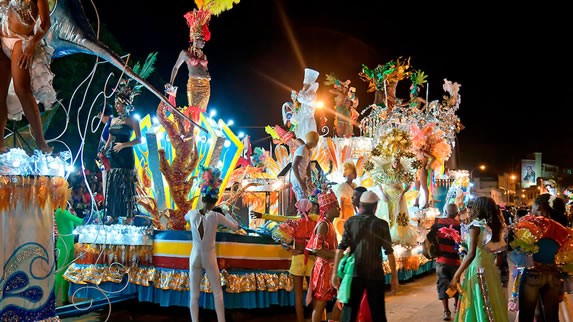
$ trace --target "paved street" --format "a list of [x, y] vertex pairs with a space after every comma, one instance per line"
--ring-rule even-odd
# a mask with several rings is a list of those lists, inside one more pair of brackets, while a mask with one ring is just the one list
[[[435, 297], [435, 277], [432, 272], [424, 276], [402, 284], [400, 289], [395, 295], [391, 295], [387, 292], [387, 303], [388, 317], [390, 321], [396, 321], [419, 320], [422, 313], [426, 322], [442, 321], [442, 311], [440, 302]], [[108, 321], [112, 322], [129, 321], [167, 321], [174, 322], [190, 320], [187, 308], [175, 307], [163, 308], [155, 304], [131, 302], [112, 305], [112, 311]], [[295, 321], [294, 308], [274, 308], [262, 310], [239, 310], [227, 311], [227, 321], [246, 321], [259, 322], [271, 320], [275, 322], [284, 321]], [[108, 310], [101, 310], [83, 316], [63, 319], [64, 322], [87, 322], [104, 321], [108, 314]], [[208, 322], [216, 321], [215, 311], [201, 311], [202, 321]]]
[[[422, 319], [426, 322], [434, 322], [443, 321], [441, 304], [437, 299], [435, 288], [435, 276], [432, 271], [426, 275], [402, 284], [400, 289], [395, 295], [391, 295], [387, 291], [386, 305], [389, 321], [418, 321]], [[113, 322], [136, 321], [162, 321], [177, 322], [190, 321], [189, 314], [187, 308], [179, 307], [162, 308], [155, 304], [131, 302], [117, 304], [112, 307], [112, 311], [108, 321]], [[275, 308], [260, 310], [239, 310], [227, 311], [227, 322], [241, 322], [245, 321], [254, 322], [272, 321], [277, 322], [286, 322], [295, 321], [294, 308]], [[62, 319], [65, 322], [88, 322], [103, 321], [107, 318], [108, 310], [95, 312], [79, 317]], [[203, 321], [208, 322], [216, 321], [215, 311], [202, 311], [200, 314]]]

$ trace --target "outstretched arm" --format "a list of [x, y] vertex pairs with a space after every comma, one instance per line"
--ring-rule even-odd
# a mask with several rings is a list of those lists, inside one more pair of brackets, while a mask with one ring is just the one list
[[187, 56], [187, 52], [188, 51], [184, 50], [182, 51], [181, 51], [175, 64], [173, 67], [170, 79], [170, 84], [173, 84], [179, 69], [183, 62], [186, 60]]
[[229, 214], [225, 214], [217, 213], [218, 218], [219, 220], [219, 224], [223, 225], [235, 231], [239, 229], [239, 226], [237, 221]]

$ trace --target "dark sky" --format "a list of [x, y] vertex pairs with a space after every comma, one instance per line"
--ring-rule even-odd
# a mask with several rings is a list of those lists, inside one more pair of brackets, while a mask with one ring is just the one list
[[[251, 128], [281, 123], [280, 106], [290, 98], [288, 88], [300, 89], [305, 65], [319, 70], [321, 85], [325, 74], [333, 72], [341, 79], [350, 79], [361, 101], [359, 110], [373, 101], [373, 93], [366, 93], [366, 84], [357, 77], [363, 63], [373, 67], [401, 57], [411, 57], [412, 66], [429, 74], [430, 100], [439, 99], [443, 93], [441, 88], [444, 77], [461, 84], [461, 103], [459, 114], [466, 128], [458, 135], [459, 167], [470, 168], [482, 162], [489, 164], [494, 171], [511, 171], [520, 159], [535, 151], [544, 152], [544, 162], [565, 166], [573, 165], [569, 133], [569, 120], [572, 116], [571, 85], [567, 78], [572, 69], [568, 48], [570, 36], [564, 15], [567, 10], [539, 3], [529, 6], [523, 2], [506, 8], [497, 7], [502, 3], [470, 2], [453, 6], [430, 4], [421, 5], [405, 1], [247, 0], [243, 0], [232, 9], [212, 18], [210, 25], [212, 39], [205, 47], [212, 79], [210, 106], [226, 119], [234, 119], [236, 131], [244, 131], [256, 140], [265, 136], [261, 129]], [[173, 65], [180, 51], [188, 47], [188, 30], [183, 15], [196, 6], [191, 0], [142, 1], [126, 0], [117, 1], [95, 0], [101, 21], [117, 39], [125, 51], [139, 58], [158, 50], [157, 68], [163, 80], [168, 80]], [[178, 102], [184, 105], [187, 70], [183, 65], [175, 82], [180, 88]], [[328, 106], [333, 103], [322, 84], [318, 95]], [[289, 40], [285, 21], [289, 25], [301, 55]], [[150, 102], [140, 103], [150, 111], [156, 103], [151, 96]], [[260, 144], [268, 147], [268, 140]], [[159, 89], [164, 84], [154, 83]]]

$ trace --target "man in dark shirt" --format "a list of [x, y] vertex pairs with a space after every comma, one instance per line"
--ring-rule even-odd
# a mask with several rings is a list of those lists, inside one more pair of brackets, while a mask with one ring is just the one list
[[[376, 211], [379, 198], [373, 191], [365, 191], [360, 198], [360, 213], [348, 219], [344, 226], [344, 232], [335, 255], [335, 266], [337, 268], [345, 250], [349, 249], [355, 256], [354, 276], [351, 283], [350, 302], [344, 305], [342, 322], [355, 322], [363, 294], [366, 289], [370, 309], [373, 321], [386, 322], [384, 291], [385, 287], [385, 273], [383, 268], [382, 247], [387, 255], [391, 272], [391, 291], [396, 291], [399, 285], [388, 222], [378, 218], [374, 215]], [[337, 276], [335, 269], [332, 278], [332, 283], [338, 287], [341, 279]]]
[[[447, 321], [451, 320], [451, 313], [448, 302], [449, 298], [448, 294], [446, 292], [452, 279], [461, 263], [460, 257], [455, 247], [455, 241], [441, 232], [440, 229], [444, 227], [451, 227], [459, 232], [460, 232], [460, 223], [456, 218], [458, 215], [458, 208], [456, 204], [451, 203], [446, 206], [447, 218], [439, 218], [431, 228], [431, 230], [435, 231], [438, 238], [439, 250], [439, 254], [436, 260], [437, 288], [438, 296], [442, 302], [444, 310], [443, 319]], [[457, 307], [457, 302], [458, 298], [456, 293], [454, 306]]]
[[352, 198], [352, 203], [356, 214], [357, 213], [359, 212], [360, 202], [360, 198], [365, 191], [366, 193], [367, 189], [365, 187], [359, 186], [354, 189], [354, 190]]

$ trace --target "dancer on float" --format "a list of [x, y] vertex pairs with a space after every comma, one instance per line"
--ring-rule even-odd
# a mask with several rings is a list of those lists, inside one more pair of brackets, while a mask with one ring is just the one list
[[[488, 197], [479, 197], [475, 201], [470, 214], [470, 224], [462, 226], [462, 238], [468, 246], [468, 251], [450, 283], [450, 287], [454, 290], [461, 290], [459, 297], [459, 306], [455, 321], [492, 321], [501, 322], [508, 321], [507, 303], [501, 283], [499, 271], [495, 265], [495, 257], [497, 252], [506, 248], [506, 244], [502, 235], [504, 228], [504, 223], [500, 212], [494, 200]], [[461, 288], [458, 284], [462, 281]]]
[[356, 167], [351, 160], [344, 163], [343, 168], [343, 175], [346, 180], [336, 186], [335, 190], [341, 210], [340, 216], [334, 219], [333, 223], [336, 231], [337, 240], [341, 239], [344, 228], [344, 223], [347, 219], [355, 214], [356, 210], [353, 201], [356, 185], [353, 181], [356, 179], [357, 175]]
[[303, 88], [298, 92], [293, 90], [291, 96], [293, 103], [285, 103], [283, 106], [283, 120], [286, 125], [289, 117], [285, 106], [290, 106], [292, 114], [289, 121], [295, 126], [294, 131], [297, 138], [303, 138], [308, 132], [317, 131], [316, 121], [314, 116], [315, 110], [315, 104], [316, 94], [319, 85], [316, 81], [319, 76], [319, 72], [313, 69], [305, 68], [304, 75]]
[[359, 101], [355, 94], [356, 90], [354, 87], [350, 87], [350, 79], [343, 82], [337, 79], [335, 75], [329, 74], [325, 83], [325, 85], [331, 85], [334, 87], [328, 91], [336, 96], [334, 98], [336, 111], [335, 118], [336, 136], [348, 138], [353, 136], [353, 125], [358, 117], [358, 112], [356, 111]]
[[[116, 116], [112, 119], [109, 129], [109, 136], [102, 152], [109, 161], [110, 168], [107, 175], [105, 191], [106, 216], [107, 216], [109, 223], [116, 223], [119, 217], [133, 218], [136, 210], [135, 196], [136, 188], [135, 160], [133, 147], [141, 143], [141, 135], [139, 123], [130, 113], [134, 109], [133, 101], [138, 92], [130, 86], [129, 81], [122, 80], [117, 90], [115, 102]], [[135, 134], [135, 138], [131, 140], [132, 134]]]
[[379, 143], [372, 151], [372, 155], [366, 165], [366, 168], [370, 170], [371, 174], [376, 185], [379, 185], [380, 190], [381, 204], [377, 211], [376, 216], [380, 218], [388, 221], [393, 243], [413, 246], [417, 244], [418, 234], [414, 226], [410, 224], [410, 219], [407, 201], [412, 198], [418, 193], [409, 189], [414, 180], [415, 173], [418, 166], [415, 161], [414, 154], [411, 149], [411, 139], [408, 131], [398, 128], [393, 128], [385, 133], [380, 139]]
[[190, 292], [190, 312], [192, 322], [199, 322], [199, 308], [200, 286], [204, 271], [208, 279], [213, 295], [218, 322], [224, 322], [225, 318], [224, 301], [216, 255], [216, 235], [218, 226], [223, 225], [233, 230], [239, 230], [238, 222], [228, 213], [223, 215], [221, 209], [215, 207], [219, 197], [219, 189], [221, 182], [220, 176], [221, 174], [220, 170], [211, 168], [203, 169], [201, 188], [201, 200], [203, 204], [202, 208], [189, 211], [185, 216], [185, 220], [190, 222], [190, 227], [193, 245], [189, 260]]
[[305, 139], [305, 144], [298, 147], [294, 153], [293, 158], [292, 173], [291, 177], [292, 189], [296, 197], [296, 200], [307, 199], [310, 193], [310, 187], [309, 185], [311, 180], [310, 175], [310, 163], [313, 149], [318, 145], [319, 139], [319, 134], [315, 131], [311, 131], [306, 134]]
[[39, 150], [45, 153], [51, 153], [53, 148], [48, 145], [44, 137], [38, 102], [42, 103], [45, 109], [50, 109], [56, 101], [56, 94], [52, 86], [53, 75], [50, 69], [51, 55], [52, 49], [48, 47], [43, 39], [51, 25], [48, 0], [11, 0], [9, 1], [0, 1], [0, 40], [2, 49], [0, 56], [0, 154], [7, 151], [3, 141], [5, 128], [8, 119], [19, 120], [23, 112], [30, 125], [30, 128]]
[[[319, 322], [323, 320], [324, 311], [328, 302], [336, 298], [337, 291], [330, 278], [335, 270], [334, 267], [334, 260], [335, 254], [338, 244], [336, 237], [336, 233], [332, 221], [340, 215], [340, 207], [335, 194], [330, 189], [318, 195], [320, 211], [320, 218], [309, 241], [305, 248], [317, 256], [313, 269], [308, 291], [314, 300], [314, 309], [312, 315], [312, 322]], [[340, 315], [340, 309], [336, 304], [333, 308], [333, 315], [332, 320], [338, 320]]]
[[422, 166], [418, 169], [415, 186], [420, 193], [416, 199], [414, 206], [421, 208], [427, 208], [430, 201], [430, 195], [428, 179], [433, 171], [440, 171], [444, 163], [451, 155], [451, 147], [445, 139], [445, 135], [443, 131], [437, 128], [436, 124], [431, 123], [420, 128], [415, 124], [411, 125], [410, 130], [412, 134], [412, 145], [417, 158], [420, 162]]
[[184, 15], [190, 31], [190, 45], [188, 49], [181, 51], [175, 64], [172, 69], [170, 80], [170, 84], [174, 84], [178, 72], [181, 65], [185, 62], [188, 70], [188, 78], [187, 87], [188, 103], [192, 111], [192, 120], [198, 123], [200, 112], [206, 112], [207, 105], [210, 97], [210, 85], [209, 83], [211, 78], [207, 68], [208, 62], [207, 57], [202, 50], [206, 42], [210, 40], [211, 36], [208, 26], [210, 20], [211, 14], [210, 10], [199, 9], [195, 9], [188, 12]]

